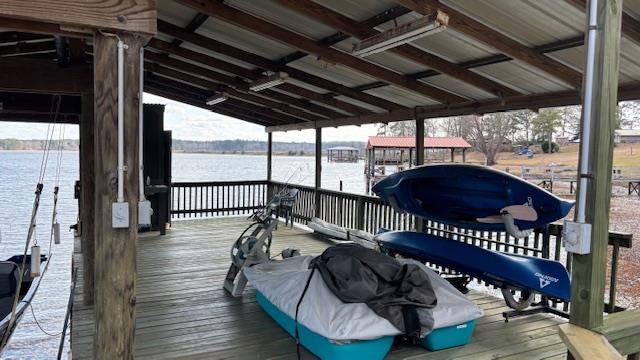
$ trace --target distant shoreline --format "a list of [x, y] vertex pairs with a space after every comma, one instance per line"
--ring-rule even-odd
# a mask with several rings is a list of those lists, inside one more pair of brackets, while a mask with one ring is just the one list
[[[188, 151], [178, 150], [176, 151], [172, 151], [172, 154], [205, 154], [228, 155], [260, 155], [265, 156], [268, 154], [266, 152], [234, 151], [217, 152], [195, 151]], [[312, 157], [316, 155], [314, 153], [292, 154], [286, 152], [273, 152], [273, 156], [280, 156], [303, 157]], [[39, 152], [44, 151], [41, 149], [0, 149], [0, 152]], [[63, 152], [69, 152], [78, 153], [80, 150], [63, 150]]]

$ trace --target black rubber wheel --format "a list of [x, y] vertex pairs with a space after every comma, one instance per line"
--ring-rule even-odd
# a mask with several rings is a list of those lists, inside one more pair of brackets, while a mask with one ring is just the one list
[[[531, 291], [525, 290], [516, 289], [508, 288], [502, 288], [501, 291], [506, 304], [511, 308], [515, 310], [521, 311], [531, 306], [534, 300], [535, 296]], [[518, 291], [520, 292], [520, 296], [516, 299], [516, 293]]]

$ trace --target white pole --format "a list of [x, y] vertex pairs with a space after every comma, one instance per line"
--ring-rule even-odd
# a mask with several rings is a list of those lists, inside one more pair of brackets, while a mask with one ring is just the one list
[[125, 45], [119, 38], [117, 46], [117, 69], [118, 91], [117, 95], [118, 99], [117, 110], [117, 118], [118, 127], [117, 131], [118, 141], [118, 178], [117, 201], [120, 202], [124, 202], [124, 53]]
[[144, 67], [144, 48], [140, 47], [140, 60], [139, 91], [139, 198], [140, 202], [145, 201], [144, 189], [145, 183], [144, 178], [143, 145], [143, 101], [144, 79], [144, 75], [143, 71]]
[[580, 223], [585, 223], [586, 198], [587, 192], [589, 164], [589, 146], [591, 134], [592, 107], [593, 97], [593, 85], [595, 62], [595, 52], [597, 32], [597, 16], [598, 0], [590, 0], [588, 35], [587, 56], [587, 61], [585, 73], [585, 94], [583, 102], [583, 119], [581, 133], [581, 149], [579, 171], [579, 190], [577, 200], [576, 217], [576, 221]]

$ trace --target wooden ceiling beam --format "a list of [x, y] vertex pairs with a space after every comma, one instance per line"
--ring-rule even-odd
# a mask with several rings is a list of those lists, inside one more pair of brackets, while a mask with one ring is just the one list
[[264, 126], [270, 126], [279, 123], [262, 116], [250, 115], [248, 110], [242, 111], [237, 108], [226, 106], [222, 103], [214, 105], [207, 105], [200, 97], [192, 95], [192, 91], [184, 91], [184, 87], [189, 85], [184, 84], [175, 86], [173, 84], [169, 84], [164, 80], [153, 79], [154, 81], [145, 82], [145, 92], [146, 92], [186, 104], [232, 117]]
[[[455, 78], [499, 97], [515, 95], [520, 94], [512, 89], [464, 68], [456, 64], [407, 44], [406, 44], [387, 50], [402, 57]], [[339, 30], [361, 40], [377, 35], [381, 32], [370, 26], [362, 24], [352, 19], [337, 12], [327, 8], [310, 0], [275, 0], [278, 4], [312, 19]]]
[[[114, 3], [95, 1], [77, 0], [54, 1], [48, 0], [32, 0], [28, 1], [18, 0], [2, 0], [0, 4], [0, 16], [8, 18], [38, 22], [43, 22], [58, 25], [62, 28], [72, 28], [82, 32], [92, 32], [99, 29], [106, 30], [126, 31], [151, 35], [155, 35], [156, 31], [157, 6], [155, 0], [120, 0]], [[4, 27], [4, 23], [0, 22], [0, 27]]]
[[[273, 109], [283, 114], [277, 115], [283, 118], [287, 122], [291, 122], [300, 121], [296, 118], [306, 121], [321, 120], [325, 118], [314, 115], [288, 105], [270, 100], [254, 95], [238, 91], [222, 83], [209, 80], [176, 70], [161, 66], [157, 64], [148, 63], [144, 65], [149, 71], [171, 78], [176, 79], [205, 88], [214, 92], [224, 92], [228, 93], [230, 97], [247, 101], [264, 106], [265, 113], [269, 112]], [[198, 71], [197, 66], [194, 66], [187, 71], [193, 72]]]
[[[208, 20], [209, 16], [201, 13], [197, 13], [191, 21], [185, 26], [185, 30], [192, 32], [194, 32], [203, 24]], [[183, 42], [182, 40], [178, 39], [174, 39], [172, 43], [172, 44], [176, 46], [180, 46]]]
[[[55, 100], [54, 95], [34, 93], [8, 92], [0, 92], [0, 112], [23, 113], [50, 113], [54, 108]], [[76, 115], [81, 113], [80, 96], [62, 96], [59, 109], [59, 114]]]
[[17, 42], [22, 42], [38, 40], [52, 39], [51, 36], [47, 35], [31, 33], [27, 33], [14, 31], [6, 31], [4, 32], [0, 32], [0, 44], [10, 43]]
[[[397, 5], [371, 17], [361, 22], [360, 24], [373, 28], [411, 12], [411, 10], [405, 8], [405, 7]], [[342, 32], [338, 32], [322, 39], [318, 41], [328, 46], [334, 45], [350, 37], [351, 36]], [[306, 52], [296, 51], [281, 58], [276, 61], [277, 62], [284, 65], [302, 58], [308, 55]]]
[[[189, 97], [193, 100], [204, 106], [211, 106], [206, 104], [206, 100], [211, 96], [215, 94], [214, 92], [205, 90], [194, 86], [159, 75], [154, 74], [145, 81], [145, 86], [158, 87], [179, 93]], [[284, 116], [279, 113], [273, 112], [255, 105], [233, 99], [229, 99], [224, 102], [227, 105], [233, 105], [233, 108], [237, 110], [240, 109], [254, 113], [259, 114], [264, 123], [272, 125], [281, 125], [303, 120], [290, 117], [286, 118], [290, 121], [283, 120]]]
[[[53, 118], [53, 114], [49, 113], [33, 113], [21, 112], [17, 113], [7, 112], [0, 112], [0, 121], [13, 122], [41, 123], [51, 123]], [[79, 115], [75, 114], [59, 114], [56, 120], [56, 123], [61, 124], [79, 124]]]
[[[411, 109], [392, 111], [388, 113], [319, 121], [314, 123], [303, 123], [266, 127], [267, 132], [300, 130], [304, 129], [356, 125], [384, 122], [400, 121], [423, 118], [423, 119], [478, 114], [483, 114], [517, 110], [533, 108], [538, 109], [542, 108], [577, 105], [581, 103], [581, 92], [577, 90], [571, 90], [535, 95], [521, 95], [498, 99], [470, 102], [448, 106], [439, 105], [427, 106], [422, 106]], [[640, 82], [619, 86], [618, 101], [623, 101], [640, 99]]]
[[[640, 45], [640, 21], [636, 20], [630, 15], [623, 11], [622, 16], [621, 32], [623, 36], [632, 41], [638, 45]], [[587, 0], [564, 0], [578, 9], [586, 13]]]
[[284, 104], [295, 106], [304, 111], [309, 112], [311, 117], [318, 113], [326, 118], [332, 118], [344, 116], [343, 114], [318, 105], [313, 104], [308, 101], [301, 99], [268, 89], [258, 92], [254, 92], [250, 91], [250, 84], [238, 78], [227, 75], [205, 68], [173, 58], [163, 54], [159, 54], [148, 51], [144, 54], [147, 60], [164, 65], [189, 73], [207, 78], [230, 86], [241, 92], [264, 98], [268, 100], [274, 100]]
[[243, 28], [247, 30], [308, 53], [313, 54], [328, 61], [341, 64], [365, 75], [373, 77], [421, 95], [425, 96], [443, 103], [457, 103], [467, 100], [460, 96], [432, 86], [375, 64], [330, 47], [319, 42], [264, 20], [221, 3], [214, 1], [205, 2], [197, 0], [177, 0], [177, 2], [211, 16]]
[[[404, 108], [405, 107], [396, 103], [362, 92], [353, 89], [318, 76], [313, 75], [286, 65], [282, 65], [263, 57], [240, 49], [198, 34], [190, 33], [179, 27], [158, 19], [158, 30], [163, 33], [190, 43], [255, 66], [261, 69], [268, 70], [274, 72], [283, 71], [288, 73], [290, 77], [313, 86], [333, 92], [376, 107], [382, 109], [390, 110]], [[282, 85], [278, 86], [283, 89]]]
[[[152, 39], [148, 44], [149, 47], [165, 53], [199, 63], [252, 81], [258, 79], [262, 76], [256, 72], [235, 64], [224, 61], [202, 53], [180, 47], [158, 39]], [[278, 86], [279, 89], [302, 97], [301, 101], [311, 100], [320, 103], [339, 109], [349, 114], [360, 114], [371, 113], [368, 110], [339, 100], [324, 96], [325, 95], [291, 84], [286, 83]], [[313, 112], [333, 118], [345, 115], [325, 107], [309, 103], [308, 107]], [[264, 90], [260, 92], [274, 99], [279, 92], [272, 90]]]
[[86, 32], [78, 31], [65, 28], [63, 25], [57, 24], [13, 18], [3, 16], [0, 13], [0, 29], [18, 31], [18, 32], [27, 33], [49, 35], [57, 35], [77, 37], [91, 37], [92, 33], [86, 29]]
[[[584, 35], [574, 37], [565, 39], [542, 45], [533, 48], [535, 51], [541, 54], [564, 50], [581, 46], [584, 44]], [[513, 60], [512, 58], [503, 54], [498, 54], [467, 61], [458, 64], [458, 66], [469, 69], [501, 63]], [[416, 78], [427, 78], [437, 76], [439, 72], [432, 70], [427, 70], [410, 74], [409, 76]], [[378, 88], [382, 86], [386, 86], [386, 83], [380, 82], [371, 82], [373, 83], [366, 84], [356, 87], [356, 89], [363, 90]]]
[[92, 67], [84, 64], [71, 66], [67, 68], [59, 68], [55, 61], [36, 59], [6, 57], [0, 59], [0, 69], [2, 69], [2, 76], [0, 76], [0, 91], [30, 92], [50, 94], [78, 94], [92, 91], [93, 87], [93, 71]]
[[55, 51], [56, 47], [53, 38], [49, 41], [31, 42], [19, 42], [15, 44], [9, 45], [4, 45], [0, 46], [0, 56], [6, 56], [21, 55]]
[[558, 61], [541, 54], [517, 41], [475, 20], [452, 8], [441, 3], [437, 0], [395, 0], [400, 4], [418, 13], [425, 15], [429, 14], [438, 9], [449, 15], [449, 27], [474, 39], [478, 40], [495, 49], [513, 58], [526, 63], [576, 88], [580, 88], [582, 84], [582, 74], [578, 71], [571, 68], [563, 64]]

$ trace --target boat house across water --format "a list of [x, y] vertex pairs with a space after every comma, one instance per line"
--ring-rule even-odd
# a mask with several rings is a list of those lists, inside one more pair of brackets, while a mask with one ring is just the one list
[[[386, 167], [391, 165], [396, 166], [396, 170], [402, 170], [410, 168], [417, 165], [416, 156], [416, 136], [370, 136], [366, 146], [365, 173], [367, 184], [367, 193], [369, 193], [371, 186], [386, 175]], [[455, 162], [455, 155], [457, 150], [461, 155], [461, 162], [466, 162], [466, 152], [471, 146], [467, 141], [460, 137], [424, 137], [423, 155], [424, 163]]]
[[[507, 310], [495, 296], [474, 290], [467, 296], [485, 309], [470, 345], [433, 353], [416, 347], [395, 346], [388, 359], [424, 358], [566, 358], [567, 349], [577, 358], [588, 358], [596, 351], [635, 356], [640, 352], [640, 313], [616, 305], [617, 254], [631, 245], [631, 236], [607, 231], [616, 101], [640, 99], [640, 0], [475, 1], [443, 0], [295, 0], [254, 1], [134, 0], [101, 3], [81, 1], [3, 0], [0, 4], [0, 121], [46, 121], [56, 114], [58, 121], [80, 125], [80, 233], [72, 263], [78, 274], [71, 324], [72, 358], [295, 358], [295, 341], [260, 310], [251, 292], [240, 299], [229, 296], [222, 288], [230, 246], [247, 222], [233, 214], [246, 216], [284, 186], [271, 178], [273, 132], [311, 129], [316, 135], [315, 185], [311, 187], [291, 185], [299, 190], [291, 216], [296, 224], [305, 224], [314, 216], [336, 225], [374, 233], [380, 228], [431, 232], [491, 249], [563, 261], [572, 274], [572, 294], [570, 304], [537, 297], [535, 310], [505, 323], [501, 314]], [[425, 164], [424, 123], [433, 118], [583, 104], [582, 141], [579, 206], [589, 227], [590, 254], [567, 254], [562, 246], [562, 225], [552, 225], [519, 242], [503, 234], [457, 229], [399, 213], [379, 198], [322, 189], [322, 128], [411, 120], [417, 123], [413, 164]], [[264, 126], [269, 144], [266, 179], [255, 181], [172, 183], [151, 190], [171, 195], [167, 232], [138, 233], [139, 154], [139, 109], [141, 82], [146, 92]], [[317, 254], [329, 244], [298, 228], [282, 227], [274, 233], [274, 248], [298, 247], [308, 254]], [[427, 36], [396, 43], [396, 34], [412, 19], [435, 19]], [[160, 143], [161, 131], [143, 141]], [[114, 207], [129, 216], [111, 218]], [[122, 198], [116, 197], [118, 177], [123, 190]]]
[[359, 149], [352, 147], [342, 146], [338, 146], [327, 149], [327, 162], [358, 162], [359, 158]]

